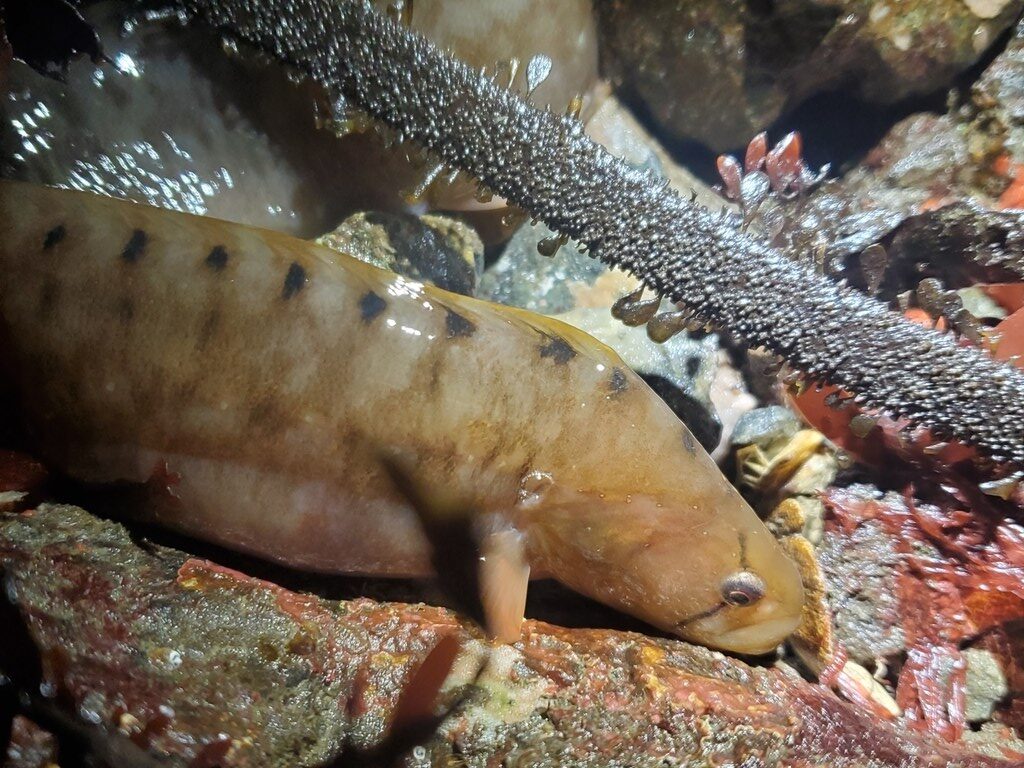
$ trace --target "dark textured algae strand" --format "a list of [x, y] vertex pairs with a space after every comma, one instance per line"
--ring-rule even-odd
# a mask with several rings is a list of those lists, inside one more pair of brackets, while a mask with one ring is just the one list
[[653, 175], [633, 169], [588, 139], [578, 121], [537, 109], [363, 3], [332, 0], [184, 0], [186, 10], [301, 69], [332, 92], [350, 100], [405, 138], [424, 146], [557, 231], [578, 240], [602, 261], [629, 270], [654, 290], [694, 311], [699, 319], [728, 330], [752, 347], [764, 346], [813, 379], [833, 382], [856, 394], [859, 401], [930, 428], [939, 438], [956, 437], [973, 444], [993, 458], [1024, 464], [1024, 374], [973, 349], [958, 347], [954, 339], [908, 322], [869, 297], [818, 276], [676, 193]]

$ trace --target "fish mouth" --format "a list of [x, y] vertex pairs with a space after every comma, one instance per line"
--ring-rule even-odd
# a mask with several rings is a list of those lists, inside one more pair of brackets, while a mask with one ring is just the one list
[[784, 616], [759, 623], [725, 631], [715, 638], [716, 645], [721, 648], [743, 654], [758, 655], [768, 653], [775, 649], [784, 639], [796, 629], [799, 624], [800, 616]]
[[743, 624], [728, 612], [723, 615], [724, 609], [728, 607], [726, 603], [721, 602], [711, 608], [687, 618], [676, 625], [676, 632], [682, 636], [713, 647], [736, 653], [755, 655], [768, 653], [797, 628], [801, 618], [800, 613], [783, 612], [777, 603], [759, 605], [753, 614], [747, 614], [748, 622]]
[[726, 607], [726, 603], [723, 600], [711, 608], [693, 615], [678, 622], [675, 627], [675, 631], [681, 634], [685, 633], [692, 624], [706, 620], [714, 616]]

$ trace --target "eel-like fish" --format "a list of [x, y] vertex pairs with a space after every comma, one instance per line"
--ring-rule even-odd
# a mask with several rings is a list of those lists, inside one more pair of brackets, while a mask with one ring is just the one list
[[[768, 531], [668, 407], [609, 348], [562, 322], [421, 285], [322, 247], [272, 232], [80, 193], [0, 180], [0, 360], [40, 454], [70, 476], [89, 483], [166, 481], [170, 493], [148, 513], [161, 524], [304, 569], [379, 575], [418, 575], [431, 572], [431, 555], [413, 496], [444, 509], [472, 509], [474, 526], [502, 552], [519, 540], [528, 568], [669, 632], [711, 646], [744, 653], [767, 652], [796, 627], [803, 602], [799, 574]], [[417, 489], [405, 494], [394, 467]], [[497, 567], [490, 572], [506, 579], [520, 570]]]

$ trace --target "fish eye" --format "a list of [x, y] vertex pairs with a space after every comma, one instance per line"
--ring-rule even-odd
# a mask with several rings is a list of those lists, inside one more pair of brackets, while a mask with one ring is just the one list
[[764, 596], [766, 587], [764, 581], [757, 575], [749, 571], [739, 571], [725, 578], [721, 585], [722, 598], [727, 604], [739, 607], [746, 607], [758, 601]]

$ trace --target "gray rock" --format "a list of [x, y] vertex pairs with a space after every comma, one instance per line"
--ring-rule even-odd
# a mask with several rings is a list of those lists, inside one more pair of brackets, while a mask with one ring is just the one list
[[992, 62], [972, 89], [972, 102], [987, 118], [995, 133], [1002, 134], [1001, 138], [1017, 161], [1024, 160], [1024, 21], [1016, 27], [1014, 35], [1002, 53]]
[[771, 405], [753, 410], [740, 417], [733, 432], [732, 443], [737, 446], [755, 444], [767, 450], [788, 440], [803, 426], [798, 416], [783, 406]]
[[998, 723], [991, 722], [981, 724], [980, 730], [965, 730], [961, 741], [980, 754], [999, 759], [1003, 759], [1008, 752], [1024, 753], [1024, 741], [1019, 738], [1011, 727]]
[[430, 283], [443, 289], [472, 296], [483, 269], [483, 246], [479, 237], [471, 227], [457, 220], [441, 216], [366, 212], [352, 215], [333, 231], [317, 239], [317, 243], [350, 255], [380, 268], [389, 270], [410, 278]]
[[558, 314], [576, 307], [573, 288], [593, 285], [599, 277], [609, 271], [604, 264], [577, 251], [569, 245], [562, 245], [550, 258], [538, 252], [538, 243], [556, 236], [553, 232], [543, 225], [532, 226], [527, 223], [516, 231], [496, 263], [485, 272], [479, 284], [477, 297], [546, 314]]
[[998, 661], [990, 651], [979, 648], [968, 648], [962, 652], [966, 663], [966, 718], [968, 722], [982, 722], [991, 720], [995, 706], [1009, 691], [1007, 681]]

